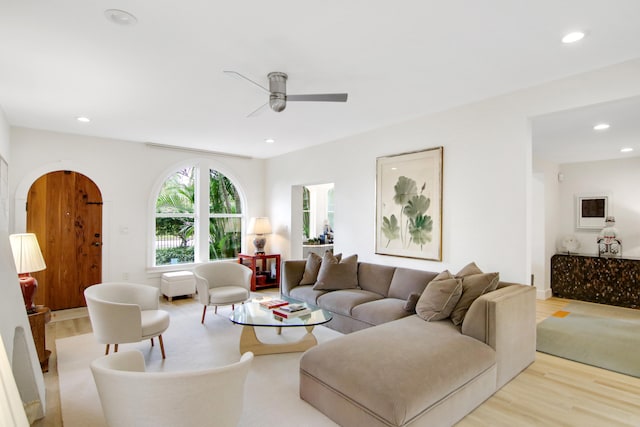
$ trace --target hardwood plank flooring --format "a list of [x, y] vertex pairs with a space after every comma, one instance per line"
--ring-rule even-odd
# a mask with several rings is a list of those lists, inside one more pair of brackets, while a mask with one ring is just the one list
[[[579, 427], [588, 426], [640, 426], [640, 378], [628, 376], [541, 353], [537, 353], [535, 362], [518, 376], [456, 425], [460, 427], [571, 426]], [[75, 308], [73, 312], [55, 312], [53, 321], [47, 325], [46, 332], [47, 348], [51, 350], [50, 371], [44, 375], [47, 394], [47, 413], [44, 419], [36, 421], [33, 425], [40, 427], [62, 427], [55, 343], [56, 339], [92, 332], [90, 322], [84, 310]], [[570, 300], [555, 298], [536, 302], [537, 322], [541, 321], [565, 306]], [[163, 303], [163, 308], [173, 312], [189, 310], [196, 300], [176, 299], [171, 304]]]

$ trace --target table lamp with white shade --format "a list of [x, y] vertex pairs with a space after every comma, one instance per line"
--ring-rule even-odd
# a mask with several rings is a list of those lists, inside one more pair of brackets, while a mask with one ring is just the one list
[[35, 308], [33, 300], [38, 285], [36, 279], [30, 276], [30, 273], [40, 271], [46, 269], [46, 265], [44, 260], [35, 234], [31, 233], [10, 234], [10, 243], [17, 271], [19, 278], [26, 310], [29, 314], [35, 312]]
[[256, 249], [255, 255], [265, 254], [264, 249], [266, 243], [266, 239], [265, 234], [271, 234], [272, 231], [270, 222], [268, 217], [255, 217], [250, 220], [248, 233], [256, 236], [253, 242]]

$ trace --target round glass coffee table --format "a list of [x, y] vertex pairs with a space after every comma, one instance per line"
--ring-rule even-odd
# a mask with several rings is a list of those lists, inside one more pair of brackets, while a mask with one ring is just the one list
[[[256, 355], [272, 354], [304, 351], [318, 344], [312, 332], [315, 326], [329, 322], [333, 318], [331, 313], [316, 306], [298, 301], [287, 297], [282, 296], [278, 298], [287, 301], [291, 304], [303, 304], [307, 310], [304, 315], [294, 315], [288, 318], [283, 318], [274, 314], [273, 310], [262, 306], [260, 302], [269, 300], [269, 298], [257, 299], [236, 306], [229, 318], [233, 323], [243, 326], [239, 345], [241, 354], [247, 351], [251, 351]], [[283, 343], [266, 343], [259, 340], [256, 334], [255, 327], [265, 327], [274, 328], [279, 335], [283, 328], [302, 327], [306, 328], [306, 333], [299, 341]]]

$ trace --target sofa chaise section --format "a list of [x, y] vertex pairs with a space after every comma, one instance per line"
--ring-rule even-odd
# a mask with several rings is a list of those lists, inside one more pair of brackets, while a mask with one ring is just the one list
[[305, 400], [342, 426], [451, 426], [465, 416], [526, 367], [535, 360], [535, 290], [529, 286], [501, 283], [498, 290], [482, 295], [473, 302], [461, 326], [454, 326], [450, 319], [428, 323], [414, 314], [409, 316], [349, 334], [308, 350], [300, 361], [300, 395]]

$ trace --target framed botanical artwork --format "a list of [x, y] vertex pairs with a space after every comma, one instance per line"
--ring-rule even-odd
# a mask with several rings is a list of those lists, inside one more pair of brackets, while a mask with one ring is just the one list
[[379, 254], [442, 261], [442, 187], [443, 165], [443, 146], [420, 151], [377, 158], [376, 189], [376, 253]]
[[605, 195], [576, 195], [576, 211], [577, 215], [576, 220], [576, 229], [602, 229], [605, 225], [605, 220], [609, 213], [609, 196]]

